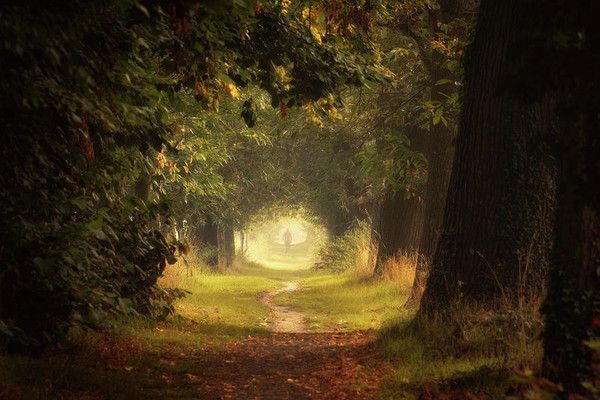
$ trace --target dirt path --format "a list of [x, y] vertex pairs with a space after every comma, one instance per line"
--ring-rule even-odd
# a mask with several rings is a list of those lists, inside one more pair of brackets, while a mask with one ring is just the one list
[[268, 400], [337, 399], [375, 399], [384, 378], [391, 370], [389, 366], [375, 356], [372, 333], [363, 331], [347, 333], [276, 333], [266, 338], [253, 338], [228, 344], [223, 350], [207, 353], [198, 366], [202, 371], [202, 381], [197, 389], [205, 399], [263, 399]]
[[269, 400], [336, 399], [375, 399], [385, 376], [391, 372], [391, 367], [377, 357], [373, 342], [374, 336], [372, 331], [313, 333], [308, 333], [303, 314], [274, 304], [274, 298], [282, 293], [300, 290], [298, 282], [288, 282], [284, 288], [263, 295], [262, 300], [273, 312], [272, 324], [273, 334], [268, 337], [256, 337], [230, 343], [220, 350], [208, 350], [198, 361], [202, 379], [198, 388], [204, 399], [262, 399]]
[[277, 296], [284, 293], [289, 293], [297, 291], [301, 289], [299, 282], [291, 281], [286, 283], [284, 287], [275, 291], [267, 292], [261, 296], [261, 300], [271, 311], [272, 317], [271, 328], [274, 332], [285, 333], [304, 333], [308, 332], [308, 328], [305, 322], [305, 318], [303, 313], [293, 310], [288, 307], [276, 305], [273, 299]]

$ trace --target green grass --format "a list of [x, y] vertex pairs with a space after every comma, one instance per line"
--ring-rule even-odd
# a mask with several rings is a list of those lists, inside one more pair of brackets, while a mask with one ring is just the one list
[[143, 320], [128, 320], [119, 327], [119, 333], [145, 340], [154, 345], [168, 343], [176, 343], [197, 347], [207, 343], [216, 344], [249, 336], [268, 334], [269, 309], [259, 300], [260, 293], [273, 290], [282, 287], [284, 282], [304, 276], [309, 272], [305, 271], [290, 271], [265, 268], [253, 263], [247, 263], [240, 269], [227, 274], [198, 274], [194, 276], [182, 278], [178, 286], [190, 293], [178, 301], [175, 306], [177, 315], [162, 324]]
[[289, 306], [306, 314], [308, 323], [312, 330], [318, 331], [339, 330], [344, 331], [362, 329], [379, 328], [387, 321], [405, 312], [402, 306], [406, 298], [406, 292], [390, 281], [378, 281], [359, 277], [350, 273], [341, 274], [319, 273], [300, 279], [302, 291], [278, 296], [275, 300], [278, 304]]
[[299, 280], [303, 287], [302, 291], [279, 296], [274, 300], [279, 304], [289, 306], [305, 313], [313, 331], [377, 329], [378, 337], [377, 350], [392, 363], [395, 371], [386, 384], [382, 395], [383, 399], [416, 399], [426, 391], [439, 394], [446, 393], [453, 390], [466, 389], [486, 398], [494, 399], [502, 397], [511, 381], [510, 366], [516, 364], [507, 360], [516, 350], [512, 343], [501, 343], [504, 338], [495, 337], [496, 331], [486, 329], [476, 330], [466, 339], [456, 339], [447, 326], [434, 324], [419, 326], [413, 323], [415, 311], [403, 307], [408, 294], [408, 288], [389, 281], [361, 278], [352, 273], [337, 274], [320, 273], [307, 276]]
[[[429, 392], [433, 398], [440, 394], [455, 391], [467, 391], [483, 399], [503, 398], [509, 387], [514, 384], [512, 369], [535, 369], [541, 358], [541, 346], [537, 333], [529, 333], [526, 342], [521, 342], [518, 338], [520, 333], [509, 323], [500, 319], [496, 322], [477, 323], [478, 316], [465, 308], [457, 318], [458, 325], [453, 321], [440, 321], [432, 320], [417, 322], [407, 315], [401, 316], [379, 331], [379, 347], [382, 354], [395, 364], [395, 372], [382, 396], [386, 399], [412, 399]], [[465, 321], [469, 322], [461, 326]]]
[[394, 366], [394, 371], [381, 396], [385, 399], [413, 399], [429, 392], [434, 399], [437, 394], [464, 389], [484, 398], [502, 398], [511, 380], [511, 368], [523, 366], [533, 368], [539, 360], [540, 348], [533, 332], [525, 343], [515, 339], [517, 334], [510, 319], [493, 319], [492, 314], [481, 324], [475, 323], [483, 317], [473, 312], [461, 314], [463, 328], [458, 335], [450, 326], [433, 322], [418, 325], [413, 322], [414, 311], [403, 308], [408, 289], [390, 281], [369, 279], [350, 273], [338, 274], [300, 270], [278, 270], [247, 263], [237, 270], [227, 274], [198, 274], [192, 277], [177, 277], [179, 286], [191, 293], [176, 303], [177, 315], [162, 322], [134, 319], [123, 320], [109, 333], [87, 333], [72, 335], [68, 352], [37, 359], [22, 357], [0, 356], [0, 393], [11, 398], [53, 399], [107, 398], [119, 400], [195, 398], [197, 391], [189, 375], [202, 375], [202, 371], [195, 361], [204, 349], [217, 347], [229, 341], [268, 333], [269, 309], [260, 301], [259, 293], [281, 288], [286, 281], [299, 280], [303, 290], [275, 297], [277, 303], [304, 312], [312, 331], [348, 331], [362, 329], [376, 329], [379, 340], [375, 349]]

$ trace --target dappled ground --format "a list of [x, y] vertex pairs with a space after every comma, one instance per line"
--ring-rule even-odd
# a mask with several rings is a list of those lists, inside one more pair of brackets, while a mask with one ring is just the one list
[[374, 336], [372, 332], [361, 331], [348, 333], [275, 333], [267, 337], [252, 338], [227, 344], [223, 349], [208, 351], [198, 363], [204, 371], [199, 389], [209, 399], [370, 399], [375, 398], [385, 377], [391, 373], [391, 367], [380, 358], [374, 350], [373, 344]]
[[309, 328], [305, 321], [305, 314], [275, 303], [276, 297], [282, 294], [292, 295], [302, 289], [297, 281], [289, 281], [282, 288], [262, 294], [260, 298], [271, 311], [271, 329], [275, 332], [267, 337], [254, 337], [230, 343], [221, 349], [207, 352], [199, 364], [205, 372], [201, 378], [202, 384], [198, 389], [210, 399], [353, 399], [366, 399], [375, 398], [385, 377], [392, 371], [391, 366], [382, 360], [374, 349], [375, 336], [372, 331], [308, 333]]

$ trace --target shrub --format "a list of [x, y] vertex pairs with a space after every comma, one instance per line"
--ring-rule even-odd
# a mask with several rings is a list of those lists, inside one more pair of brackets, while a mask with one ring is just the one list
[[369, 268], [370, 240], [370, 225], [365, 222], [359, 222], [354, 228], [350, 229], [340, 236], [326, 242], [319, 252], [317, 257], [318, 261], [313, 268], [317, 270], [323, 270], [335, 272], [343, 272], [351, 270], [359, 270], [363, 271]]

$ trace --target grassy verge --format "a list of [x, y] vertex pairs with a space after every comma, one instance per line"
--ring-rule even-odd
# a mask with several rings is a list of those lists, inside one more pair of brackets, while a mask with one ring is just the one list
[[181, 343], [193, 347], [206, 343], [216, 344], [249, 336], [268, 333], [269, 309], [258, 299], [259, 293], [280, 288], [283, 282], [302, 276], [307, 273], [302, 271], [277, 271], [250, 263], [228, 274], [198, 274], [191, 277], [179, 277], [176, 285], [190, 293], [176, 303], [176, 316], [165, 323], [156, 324], [143, 321], [128, 321], [122, 329], [127, 335], [147, 340], [154, 344], [161, 343]]
[[275, 300], [277, 304], [288, 306], [305, 313], [310, 327], [313, 331], [348, 330], [379, 328], [387, 321], [405, 312], [402, 307], [406, 297], [406, 291], [391, 281], [380, 281], [364, 278], [351, 273], [339, 274], [319, 273], [300, 279], [302, 290], [298, 292], [278, 296]]
[[493, 314], [481, 312], [477, 310], [461, 309], [459, 313], [453, 315], [450, 319], [438, 320], [417, 321], [411, 318], [400, 317], [379, 331], [379, 342], [382, 353], [395, 364], [395, 373], [382, 397], [388, 399], [445, 398], [493, 399], [504, 398], [507, 392], [520, 390], [515, 380], [513, 370], [536, 370], [539, 366], [542, 351], [539, 336], [541, 325], [533, 316], [531, 323], [525, 331], [518, 320], [500, 312]]
[[[258, 293], [282, 287], [285, 281], [300, 280], [302, 291], [277, 296], [274, 301], [305, 313], [313, 331], [346, 331], [360, 329], [377, 329], [379, 351], [396, 369], [382, 394], [383, 399], [446, 398], [502, 399], [509, 386], [513, 385], [511, 369], [537, 368], [541, 347], [536, 339], [541, 325], [534, 314], [512, 310], [493, 314], [461, 309], [450, 324], [433, 321], [418, 324], [414, 322], [414, 310], [403, 309], [413, 273], [404, 261], [391, 266], [388, 279], [374, 280], [355, 270], [343, 273], [273, 270], [248, 263], [229, 274], [199, 274], [186, 278], [184, 270], [169, 274], [164, 284], [176, 285], [191, 293], [176, 304], [178, 315], [160, 323], [139, 319], [124, 320], [111, 332], [74, 334], [64, 351], [38, 358], [0, 356], [0, 399], [167, 399], [196, 398], [198, 377], [203, 375], [201, 355], [205, 350], [235, 339], [266, 334], [269, 311], [259, 300]], [[466, 392], [476, 395], [468, 398]]]
[[[449, 305], [445, 318], [435, 318], [425, 321], [415, 321], [415, 310], [408, 310], [403, 307], [414, 278], [416, 258], [414, 254], [402, 254], [397, 258], [386, 261], [382, 280], [359, 279], [371, 274], [369, 230], [362, 225], [329, 243], [320, 253], [321, 259], [318, 267], [331, 272], [308, 277], [303, 280], [305, 291], [280, 297], [275, 301], [305, 311], [314, 330], [343, 330], [378, 328], [378, 346], [382, 356], [388, 359], [395, 370], [381, 396], [385, 399], [493, 399], [504, 398], [506, 393], [524, 393], [514, 378], [513, 370], [529, 371], [536, 370], [540, 363], [541, 347], [539, 339], [542, 323], [537, 310], [541, 299], [521, 299], [518, 306], [511, 301], [499, 310], [470, 309], [463, 305], [455, 309]], [[330, 274], [342, 270], [341, 274]]]

